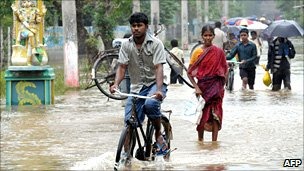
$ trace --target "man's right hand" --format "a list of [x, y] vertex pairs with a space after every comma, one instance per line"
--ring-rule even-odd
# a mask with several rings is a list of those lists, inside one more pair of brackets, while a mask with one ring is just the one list
[[118, 89], [118, 85], [114, 84], [110, 86], [109, 90], [112, 94], [115, 93], [115, 89]]

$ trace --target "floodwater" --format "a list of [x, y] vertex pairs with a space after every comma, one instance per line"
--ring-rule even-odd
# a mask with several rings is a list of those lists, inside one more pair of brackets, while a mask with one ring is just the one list
[[[168, 94], [162, 106], [163, 109], [172, 109], [171, 122], [173, 130], [172, 148], [177, 148], [171, 155], [170, 161], [144, 162], [133, 159], [131, 169], [136, 170], [286, 170], [303, 170], [303, 164], [297, 168], [293, 167], [283, 168], [284, 159], [303, 159], [303, 56], [301, 53], [292, 61], [291, 68], [292, 91], [271, 92], [269, 87], [263, 86], [262, 79], [264, 72], [261, 67], [257, 68], [255, 91], [241, 91], [241, 82], [236, 69], [235, 80], [235, 88], [232, 93], [226, 92], [223, 103], [224, 114], [222, 129], [219, 133], [218, 142], [211, 142], [211, 133], [205, 132], [205, 142], [197, 142], [196, 124], [197, 116], [191, 108], [195, 107], [191, 100], [193, 90], [185, 85], [172, 85], [168, 87]], [[123, 123], [123, 108], [120, 101], [108, 100], [96, 87], [88, 90], [74, 91], [55, 98], [55, 105], [42, 107], [29, 106], [12, 109], [5, 109], [5, 102], [1, 102], [1, 170], [113, 170], [115, 153]], [[266, 63], [266, 56], [263, 55], [260, 63]]]

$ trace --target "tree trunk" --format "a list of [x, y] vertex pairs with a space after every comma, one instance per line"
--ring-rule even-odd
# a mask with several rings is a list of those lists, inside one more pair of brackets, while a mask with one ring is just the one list
[[[87, 29], [86, 31], [85, 26], [83, 20], [83, 14], [82, 9], [84, 5], [82, 4], [86, 2], [82, 0], [76, 0], [76, 7], [77, 25], [78, 43], [78, 54], [81, 56], [91, 52], [89, 52], [87, 51], [87, 47], [85, 42], [89, 35]], [[93, 54], [88, 54], [91, 55]]]
[[133, 3], [133, 7], [132, 11], [133, 13], [138, 12], [140, 12], [140, 0], [133, 0], [132, 3]]
[[181, 20], [182, 20], [181, 22], [182, 28], [181, 26], [182, 36], [182, 46], [183, 50], [188, 50], [189, 41], [188, 28], [188, 1], [186, 1], [182, 0], [181, 3], [182, 5], [181, 9], [182, 7], [181, 13], [182, 11]]

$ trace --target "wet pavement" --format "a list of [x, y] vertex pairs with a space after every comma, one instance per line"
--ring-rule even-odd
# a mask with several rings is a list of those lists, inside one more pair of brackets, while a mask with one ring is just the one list
[[[261, 82], [264, 72], [259, 66], [257, 70], [255, 91], [241, 91], [241, 82], [237, 70], [235, 76], [235, 88], [232, 93], [226, 92], [223, 103], [223, 124], [217, 142], [211, 142], [211, 133], [205, 133], [205, 142], [197, 141], [196, 125], [197, 115], [190, 111], [193, 106], [190, 99], [194, 90], [184, 85], [169, 85], [167, 97], [161, 108], [173, 110], [171, 121], [173, 132], [172, 148], [178, 148], [171, 155], [170, 162], [144, 162], [133, 159], [131, 168], [123, 168], [123, 170], [249, 170], [303, 170], [303, 164], [299, 167], [284, 168], [283, 163], [285, 159], [303, 159], [303, 55], [298, 55], [292, 62], [291, 68], [292, 91], [285, 91], [273, 92]], [[114, 165], [114, 159], [119, 137], [123, 124], [123, 107], [121, 107], [121, 101], [109, 100], [95, 88], [89, 90], [71, 91], [62, 96], [55, 97], [55, 105], [39, 107], [28, 106], [7, 110], [4, 106], [6, 102], [1, 102], [1, 170], [112, 170]], [[265, 63], [266, 57], [262, 56], [261, 63]]]

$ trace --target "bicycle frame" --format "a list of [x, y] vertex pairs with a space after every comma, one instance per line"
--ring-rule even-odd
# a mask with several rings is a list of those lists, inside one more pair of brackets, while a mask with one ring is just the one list
[[[122, 132], [119, 143], [118, 148], [116, 155], [116, 164], [118, 164], [114, 166], [118, 166], [120, 162], [119, 162], [122, 158], [118, 156], [121, 154], [123, 146], [126, 147], [126, 146], [130, 148], [127, 149], [128, 153], [128, 154], [133, 155], [133, 151], [136, 144], [138, 145], [138, 149], [136, 151], [135, 157], [140, 160], [148, 160], [152, 159], [153, 161], [153, 156], [150, 155], [154, 152], [152, 152], [152, 143], [154, 135], [154, 127], [151, 120], [148, 118], [146, 129], [146, 134], [144, 131], [142, 123], [139, 122], [139, 118], [136, 111], [136, 103], [139, 98], [145, 98], [143, 99], [153, 98], [154, 96], [150, 97], [133, 94], [122, 93], [117, 90], [115, 90], [117, 93], [123, 96], [131, 96], [133, 97], [132, 102], [132, 111], [130, 119], [126, 120], [126, 125]], [[169, 123], [170, 129], [166, 128], [165, 129], [164, 123], [162, 123], [167, 140], [169, 148], [170, 148], [170, 141], [172, 138], [171, 130], [171, 126], [169, 122], [170, 116], [172, 112], [171, 110], [162, 112], [169, 112], [169, 119], [166, 117], [162, 116], [162, 121], [165, 121], [165, 123]], [[171, 151], [170, 149], [170, 151], [164, 156], [169, 156]], [[141, 136], [142, 138], [144, 140], [141, 140]], [[140, 131], [137, 130], [139, 129]]]
[[227, 61], [229, 67], [228, 70], [228, 76], [226, 84], [226, 89], [228, 89], [230, 93], [231, 91], [232, 93], [234, 81], [234, 70], [235, 64], [238, 64], [242, 62], [231, 61]]

